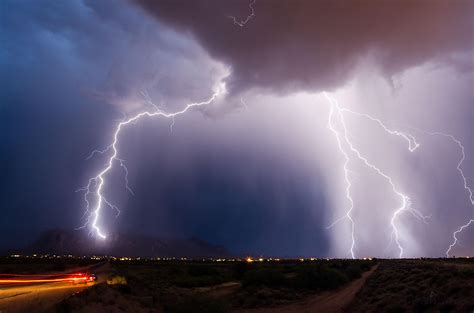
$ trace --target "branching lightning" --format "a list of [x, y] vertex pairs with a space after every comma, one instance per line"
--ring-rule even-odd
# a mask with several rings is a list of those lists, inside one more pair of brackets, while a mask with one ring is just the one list
[[240, 27], [244, 27], [255, 15], [255, 13], [253, 5], [255, 4], [256, 0], [253, 0], [249, 5], [251, 12], [244, 20], [240, 20], [240, 21], [234, 16], [228, 16], [228, 18], [232, 19], [234, 24]]
[[[335, 136], [338, 148], [345, 160], [343, 164], [344, 177], [346, 186], [345, 193], [346, 191], [346, 197], [350, 205], [345, 215], [334, 222], [328, 228], [332, 227], [340, 221], [345, 218], [349, 220], [351, 227], [351, 242], [350, 253], [352, 258], [355, 258], [354, 250], [355, 246], [355, 235], [354, 237], [355, 225], [354, 221], [351, 216], [354, 206], [354, 202], [351, 195], [351, 181], [349, 175], [349, 170], [348, 168], [350, 160], [349, 156], [343, 147], [339, 132], [335, 129], [333, 120], [334, 116], [334, 111], [338, 109], [337, 103], [332, 99], [328, 97], [325, 92], [325, 96], [330, 103], [330, 109], [327, 126], [328, 128]], [[344, 121], [339, 120], [340, 123]]]
[[[118, 163], [125, 173], [125, 186], [129, 192], [133, 194], [133, 192], [129, 186], [128, 181], [128, 170], [123, 159], [119, 158], [118, 144], [121, 132], [129, 125], [133, 125], [144, 118], [159, 117], [171, 118], [173, 122], [176, 117], [187, 112], [192, 108], [210, 104], [220, 95], [225, 92], [225, 86], [223, 83], [212, 95], [210, 98], [202, 102], [196, 102], [188, 104], [181, 110], [173, 113], [167, 113], [163, 111], [151, 102], [148, 94], [144, 94], [145, 98], [154, 110], [141, 112], [130, 118], [118, 123], [115, 130], [111, 144], [102, 150], [94, 150], [88, 158], [93, 157], [96, 153], [101, 154], [110, 153], [107, 161], [105, 167], [100, 170], [94, 177], [90, 178], [87, 185], [79, 190], [84, 192], [84, 199], [86, 206], [84, 217], [86, 220], [84, 227], [90, 224], [93, 232], [100, 238], [105, 239], [106, 237], [99, 225], [101, 211], [105, 205], [117, 211], [117, 215], [121, 213], [118, 207], [107, 200], [103, 193], [107, 175], [113, 168], [114, 164]], [[94, 201], [94, 208], [91, 210], [91, 196]]]
[[[425, 216], [419, 211], [413, 207], [410, 197], [401, 191], [391, 176], [374, 164], [357, 149], [351, 140], [350, 132], [347, 126], [345, 118], [346, 113], [374, 122], [387, 134], [399, 137], [407, 143], [409, 152], [414, 152], [420, 145], [413, 135], [389, 128], [379, 119], [368, 114], [356, 112], [340, 106], [337, 100], [323, 93], [330, 105], [327, 124], [327, 128], [335, 137], [338, 149], [344, 160], [342, 168], [344, 173], [345, 191], [345, 197], [349, 204], [345, 214], [327, 227], [331, 228], [346, 218], [350, 222], [351, 242], [349, 252], [352, 258], [356, 258], [356, 234], [357, 226], [352, 214], [355, 208], [355, 202], [351, 191], [352, 187], [350, 166], [356, 159], [386, 181], [394, 195], [399, 199], [399, 205], [391, 215], [389, 226], [391, 230], [391, 239], [396, 245], [400, 259], [404, 254], [404, 248], [400, 238], [400, 231], [397, 224], [401, 214], [409, 213], [416, 218], [425, 222], [429, 216]], [[133, 191], [130, 187], [128, 177], [129, 173], [125, 160], [119, 157], [118, 145], [122, 131], [129, 125], [134, 125], [144, 118], [159, 117], [164, 117], [172, 120], [171, 131], [176, 117], [187, 112], [192, 108], [212, 103], [221, 93], [225, 92], [225, 84], [220, 87], [209, 99], [202, 102], [196, 102], [188, 104], [180, 111], [168, 113], [159, 108], [152, 102], [147, 93], [142, 94], [151, 109], [143, 111], [132, 117], [122, 120], [116, 125], [111, 144], [101, 150], [94, 150], [87, 159], [99, 154], [108, 156], [106, 164], [100, 169], [96, 175], [89, 179], [86, 186], [78, 190], [84, 192], [85, 211], [83, 217], [86, 221], [83, 227], [90, 226], [92, 233], [105, 240], [106, 236], [99, 225], [103, 208], [108, 207], [116, 211], [116, 216], [120, 214], [119, 208], [105, 197], [104, 190], [107, 176], [116, 165], [120, 166], [124, 173], [125, 188], [133, 195]], [[430, 135], [442, 136], [448, 138], [459, 146], [461, 157], [457, 165], [457, 169], [462, 178], [464, 188], [469, 196], [470, 203], [474, 206], [474, 191], [469, 187], [468, 178], [464, 173], [462, 167], [465, 157], [465, 150], [463, 144], [452, 135], [439, 132], [423, 132]], [[452, 248], [459, 242], [457, 236], [464, 230], [474, 223], [472, 217], [468, 222], [460, 226], [453, 234], [453, 241], [445, 253], [449, 257]], [[240, 99], [242, 104], [247, 108], [245, 101]]]
[[449, 257], [450, 255], [451, 250], [458, 242], [458, 240], [457, 235], [459, 234], [467, 228], [472, 224], [474, 223], [474, 219], [471, 218], [468, 222], [461, 226], [454, 232], [453, 233], [453, 241], [448, 248], [446, 252], [446, 256]]
[[[429, 132], [417, 129], [415, 129], [421, 132], [433, 136], [439, 136], [444, 137], [450, 140], [456, 144], [459, 148], [460, 154], [461, 156], [457, 164], [456, 168], [460, 175], [464, 188], [467, 192], [470, 203], [474, 206], [474, 190], [470, 187], [468, 182], [469, 178], [465, 174], [462, 168], [464, 162], [466, 158], [465, 152], [465, 148], [461, 141], [454, 136], [453, 135], [440, 132]], [[457, 235], [474, 223], [474, 219], [472, 218], [462, 225], [452, 233], [453, 241], [448, 248], [445, 253], [448, 258], [452, 249], [458, 242]]]
[[348, 112], [357, 116], [366, 118], [379, 124], [381, 128], [382, 127], [384, 131], [392, 135], [398, 136], [402, 138], [408, 142], [408, 148], [410, 152], [414, 152], [420, 145], [414, 136], [410, 134], [406, 134], [396, 130], [392, 130], [386, 127], [384, 123], [379, 119], [373, 117], [367, 114], [353, 111], [346, 108], [342, 108], [341, 111], [344, 112]]
[[[390, 185], [393, 192], [400, 200], [400, 207], [393, 213], [390, 221], [390, 225], [392, 229], [392, 236], [399, 250], [399, 257], [403, 256], [404, 250], [400, 240], [399, 231], [396, 222], [399, 215], [404, 212], [410, 213], [418, 219], [425, 221], [427, 217], [417, 210], [412, 207], [410, 198], [399, 190], [391, 177], [373, 164], [365, 157], [361, 153], [353, 144], [349, 138], [349, 134], [344, 117], [344, 112], [348, 112], [368, 119], [375, 122], [381, 126], [384, 131], [391, 135], [395, 135], [405, 139], [408, 143], [408, 148], [411, 153], [419, 147], [419, 145], [414, 136], [397, 131], [391, 130], [385, 126], [382, 121], [367, 114], [359, 113], [340, 107], [337, 101], [324, 93], [325, 97], [330, 103], [330, 110], [328, 123], [328, 127], [335, 135], [339, 149], [345, 160], [343, 168], [345, 174], [346, 190], [346, 197], [351, 205], [344, 215], [329, 226], [330, 228], [343, 219], [347, 218], [351, 224], [351, 240], [352, 238], [350, 253], [354, 259], [355, 236], [354, 231], [355, 225], [351, 215], [354, 208], [354, 202], [350, 192], [351, 186], [348, 167], [350, 160], [349, 154], [344, 148], [341, 137], [342, 137], [346, 145], [353, 154], [369, 168], [376, 172], [380, 176]], [[342, 134], [334, 127], [334, 111], [337, 115], [337, 120], [342, 130]]]

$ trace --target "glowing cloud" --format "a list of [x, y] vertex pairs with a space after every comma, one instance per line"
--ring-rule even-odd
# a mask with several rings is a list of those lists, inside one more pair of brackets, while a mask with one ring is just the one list
[[[412, 207], [410, 198], [399, 190], [392, 178], [378, 167], [372, 163], [365, 157], [361, 153], [353, 144], [349, 137], [349, 133], [343, 113], [348, 112], [364, 117], [379, 124], [385, 132], [391, 135], [399, 136], [408, 142], [409, 151], [413, 152], [419, 145], [416, 140], [412, 135], [408, 135], [401, 132], [388, 129], [382, 122], [382, 121], [367, 114], [358, 113], [350, 110], [341, 108], [337, 101], [324, 93], [324, 95], [330, 103], [330, 110], [328, 123], [328, 127], [335, 135], [339, 149], [345, 160], [343, 165], [346, 187], [346, 197], [351, 205], [345, 215], [334, 222], [329, 227], [333, 226], [346, 217], [351, 222], [351, 244], [350, 253], [354, 259], [354, 248], [356, 244], [354, 232], [355, 224], [351, 214], [354, 208], [354, 202], [350, 192], [351, 184], [349, 177], [349, 171], [348, 166], [350, 159], [348, 152], [343, 148], [342, 140], [349, 149], [366, 167], [371, 169], [384, 179], [390, 186], [392, 191], [400, 200], [400, 206], [392, 215], [390, 221], [390, 226], [392, 229], [392, 237], [396, 244], [399, 251], [399, 258], [403, 257], [404, 249], [400, 239], [399, 230], [397, 226], [397, 218], [404, 212], [410, 213], [416, 218], [424, 221], [428, 217], [423, 215], [420, 211]], [[338, 123], [343, 131], [337, 131], [335, 127], [334, 114], [336, 114]]]
[[[86, 218], [86, 222], [84, 226], [90, 225], [95, 234], [100, 238], [105, 239], [106, 236], [99, 225], [100, 215], [104, 204], [107, 206], [116, 210], [118, 215], [120, 212], [118, 207], [109, 202], [103, 194], [103, 189], [106, 182], [107, 175], [112, 169], [116, 161], [124, 169], [126, 185], [127, 189], [132, 192], [128, 185], [128, 171], [123, 160], [118, 157], [119, 153], [117, 146], [122, 130], [129, 125], [133, 125], [143, 118], [150, 117], [160, 117], [171, 118], [174, 124], [174, 118], [188, 111], [193, 108], [209, 104], [215, 100], [219, 96], [226, 92], [225, 84], [220, 84], [210, 98], [202, 102], [196, 102], [188, 104], [181, 110], [171, 113], [167, 113], [162, 111], [155, 106], [155, 111], [143, 111], [128, 119], [119, 123], [116, 128], [113, 136], [112, 143], [103, 150], [95, 150], [91, 155], [98, 153], [103, 154], [111, 151], [111, 153], [105, 167], [98, 172], [94, 177], [90, 178], [87, 185], [80, 190], [84, 191], [84, 200], [86, 204], [86, 209], [85, 214]], [[93, 197], [95, 201], [95, 205], [93, 209], [90, 208], [91, 204], [88, 197]]]

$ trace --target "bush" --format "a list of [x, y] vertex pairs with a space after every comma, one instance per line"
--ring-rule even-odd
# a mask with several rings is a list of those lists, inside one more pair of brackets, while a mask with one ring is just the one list
[[347, 277], [342, 273], [340, 271], [323, 266], [319, 266], [302, 270], [295, 278], [295, 286], [296, 288], [316, 290], [320, 289], [325, 290], [334, 289], [344, 284], [348, 281]]
[[439, 309], [441, 313], [446, 313], [453, 312], [456, 306], [454, 303], [450, 302], [449, 302], [441, 305]]
[[114, 276], [113, 276], [107, 280], [107, 284], [112, 285], [126, 285], [127, 283], [127, 281], [125, 277], [116, 275]]
[[215, 267], [206, 265], [193, 265], [188, 268], [188, 274], [192, 276], [208, 276], [219, 275], [219, 273]]
[[244, 277], [245, 273], [249, 270], [249, 264], [246, 262], [237, 262], [233, 267], [233, 277], [238, 280], [240, 280]]
[[389, 313], [402, 313], [406, 312], [406, 308], [403, 306], [399, 304], [392, 304], [386, 308], [386, 312]]
[[118, 286], [118, 291], [123, 294], [131, 294], [132, 292], [131, 287], [129, 285], [125, 284], [121, 284], [119, 285]]
[[253, 286], [257, 286], [278, 287], [283, 286], [287, 284], [287, 281], [284, 275], [280, 272], [276, 270], [270, 269], [256, 269], [245, 272], [242, 283], [244, 287]]
[[192, 295], [194, 296], [185, 297], [178, 300], [165, 306], [165, 312], [174, 313], [226, 313], [230, 311], [228, 304], [221, 300], [212, 299], [200, 296]]
[[58, 313], [71, 313], [73, 310], [72, 306], [66, 301], [63, 301], [58, 304], [55, 308]]
[[362, 270], [360, 266], [356, 264], [352, 264], [347, 267], [345, 271], [346, 274], [350, 281], [351, 280], [356, 279], [361, 277], [362, 273]]
[[461, 277], [468, 278], [474, 278], [474, 270], [472, 269], [464, 269], [460, 271], [458, 271], [458, 275], [459, 273]]
[[216, 285], [223, 283], [223, 279], [219, 276], [200, 276], [196, 277], [190, 276], [186, 276], [188, 277], [183, 277], [177, 278], [174, 282], [176, 286], [180, 287], [189, 288], [198, 287], [202, 287]]
[[60, 260], [55, 263], [54, 263], [53, 267], [53, 271], [61, 272], [66, 270], [66, 264], [65, 260], [61, 260], [63, 259]]
[[372, 266], [374, 261], [367, 261], [360, 263], [360, 267], [363, 272], [370, 270], [370, 269]]
[[431, 300], [427, 297], [419, 297], [413, 304], [414, 312], [424, 312], [429, 309], [432, 305]]

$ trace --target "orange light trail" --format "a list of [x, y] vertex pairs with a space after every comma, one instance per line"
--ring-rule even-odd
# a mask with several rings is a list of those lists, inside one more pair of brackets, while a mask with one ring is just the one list
[[87, 275], [81, 274], [74, 275], [61, 278], [48, 278], [26, 279], [16, 278], [19, 277], [37, 277], [60, 276], [65, 276], [64, 274], [62, 275], [57, 274], [53, 275], [35, 275], [13, 274], [0, 274], [2, 276], [12, 276], [12, 278], [0, 279], [0, 284], [21, 284], [42, 283], [65, 282], [83, 282], [92, 281], [91, 277]]
[[[0, 278], [1, 276], [16, 277], [46, 277], [61, 276], [65, 276], [69, 274], [60, 273], [62, 274], [0, 274]], [[80, 276], [84, 274], [76, 273], [78, 274], [71, 274], [69, 275], [76, 276]]]

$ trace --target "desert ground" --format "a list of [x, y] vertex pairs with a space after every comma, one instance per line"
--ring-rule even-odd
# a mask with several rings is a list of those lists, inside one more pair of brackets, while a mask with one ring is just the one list
[[26, 262], [9, 263], [9, 258], [3, 258], [0, 267], [0, 273], [6, 274], [17, 273], [30, 274], [84, 272], [93, 272], [99, 279], [94, 283], [75, 285], [67, 282], [20, 285], [0, 284], [0, 312], [5, 313], [32, 312], [159, 312], [181, 313], [192, 312], [280, 313], [305, 312], [472, 312], [474, 308], [474, 263], [472, 259], [450, 259], [356, 260], [308, 259], [286, 260], [197, 260], [104, 259], [98, 262], [93, 260], [68, 258], [38, 262], [30, 259]]

